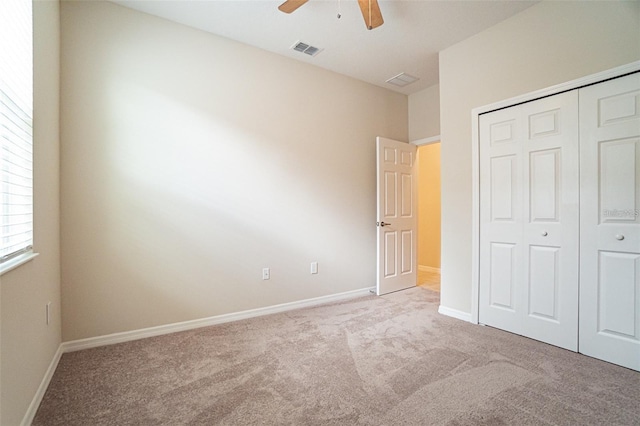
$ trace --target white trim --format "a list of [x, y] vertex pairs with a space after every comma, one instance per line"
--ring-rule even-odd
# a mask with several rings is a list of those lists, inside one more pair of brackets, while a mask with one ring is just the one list
[[472, 322], [472, 317], [470, 313], [465, 312], [443, 306], [444, 305], [439, 305], [438, 312], [443, 315], [451, 317], [468, 322]]
[[480, 160], [479, 153], [479, 113], [474, 110], [472, 112], [472, 233], [471, 237], [472, 241], [472, 257], [471, 261], [472, 281], [471, 322], [475, 324], [479, 324], [479, 275], [480, 237], [479, 233], [480, 229], [480, 201], [479, 197], [480, 179], [480, 169], [479, 164]]
[[437, 268], [429, 266], [423, 265], [419, 265], [418, 268], [419, 271], [434, 273], [440, 273], [440, 268]]
[[36, 392], [20, 424], [22, 426], [29, 426], [33, 421], [47, 389], [49, 385], [60, 360], [63, 353], [63, 347], [61, 343], [58, 348]]
[[471, 113], [472, 127], [472, 243], [472, 311], [470, 315], [471, 322], [478, 323], [479, 313], [478, 299], [479, 295], [479, 264], [480, 246], [479, 233], [480, 229], [479, 214], [480, 209], [479, 190], [480, 179], [479, 160], [479, 137], [478, 128], [480, 115], [484, 113], [537, 99], [543, 97], [554, 95], [558, 93], [575, 89], [634, 72], [640, 71], [640, 60], [635, 62], [581, 78], [501, 101], [472, 109]]
[[370, 295], [375, 292], [375, 287], [357, 290], [298, 301], [249, 310], [194, 320], [123, 332], [77, 340], [62, 343], [62, 348], [65, 353], [114, 344], [183, 331], [267, 315], [303, 308], [316, 306], [337, 301]]
[[640, 71], [640, 60], [635, 62], [594, 74], [556, 85], [538, 90], [487, 105], [472, 109], [472, 113], [480, 114], [499, 109], [508, 107], [517, 104], [530, 101], [562, 92], [576, 89], [588, 85], [594, 84], [630, 73]]
[[418, 146], [430, 144], [434, 143], [439, 142], [441, 141], [441, 137], [440, 135], [436, 135], [431, 137], [419, 139], [411, 142], [409, 143]]
[[32, 260], [40, 254], [29, 251], [3, 263], [0, 266], [0, 276]]

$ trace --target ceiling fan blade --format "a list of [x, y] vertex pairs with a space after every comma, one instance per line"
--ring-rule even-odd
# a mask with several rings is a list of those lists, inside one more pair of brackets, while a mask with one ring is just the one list
[[384, 23], [380, 9], [377, 0], [358, 0], [359, 5], [366, 25], [369, 30], [376, 28], [380, 26]]
[[304, 4], [309, 0], [287, 0], [278, 7], [279, 10], [285, 13], [291, 13]]

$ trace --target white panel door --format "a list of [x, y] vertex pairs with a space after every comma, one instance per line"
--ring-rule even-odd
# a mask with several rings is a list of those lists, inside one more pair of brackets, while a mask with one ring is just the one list
[[380, 295], [415, 286], [417, 278], [417, 242], [416, 185], [415, 172], [416, 146], [406, 143], [378, 137], [377, 142], [377, 294]]
[[640, 371], [640, 116], [640, 73], [631, 75], [595, 85], [580, 90], [580, 144], [581, 168], [580, 313], [580, 352]]
[[577, 350], [578, 324], [578, 158], [577, 90], [563, 94], [483, 115], [480, 119], [480, 268], [479, 321], [483, 323], [572, 350]]
[[526, 336], [574, 351], [578, 349], [579, 234], [579, 168], [578, 91], [573, 91], [521, 105], [525, 134], [523, 163], [524, 257], [522, 274], [524, 323]]
[[522, 206], [523, 167], [522, 163], [523, 137], [521, 110], [517, 107], [498, 111], [480, 116], [480, 259], [479, 322], [515, 333], [523, 334], [522, 302], [520, 284], [523, 267], [522, 262], [523, 231]]

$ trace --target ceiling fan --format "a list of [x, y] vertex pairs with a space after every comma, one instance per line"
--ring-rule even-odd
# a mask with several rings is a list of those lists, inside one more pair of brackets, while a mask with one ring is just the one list
[[[377, 0], [358, 0], [358, 1], [367, 29], [371, 30], [380, 26], [384, 23]], [[287, 0], [278, 7], [279, 10], [285, 13], [292, 13], [309, 0]]]

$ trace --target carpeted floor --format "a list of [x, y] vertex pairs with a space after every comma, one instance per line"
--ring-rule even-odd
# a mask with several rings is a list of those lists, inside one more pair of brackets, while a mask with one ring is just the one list
[[349, 301], [67, 354], [62, 358], [33, 424], [47, 425], [419, 425], [640, 425], [640, 373], [501, 331], [457, 320], [437, 314], [438, 294], [421, 286], [382, 297], [372, 296]]

